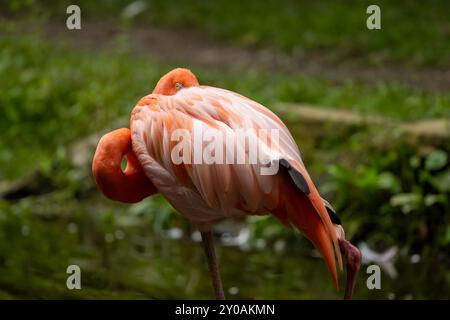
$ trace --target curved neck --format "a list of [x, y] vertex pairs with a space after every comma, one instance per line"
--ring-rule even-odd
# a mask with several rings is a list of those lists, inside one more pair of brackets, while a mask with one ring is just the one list
[[[130, 130], [126, 128], [122, 128], [111, 132], [102, 137], [97, 147], [94, 157], [92, 167], [93, 175], [98, 186], [107, 198], [121, 202], [132, 203], [138, 202], [150, 195], [157, 193], [156, 188], [145, 175], [131, 147], [131, 135]], [[127, 159], [127, 166], [124, 172], [121, 168], [121, 161], [125, 155]]]

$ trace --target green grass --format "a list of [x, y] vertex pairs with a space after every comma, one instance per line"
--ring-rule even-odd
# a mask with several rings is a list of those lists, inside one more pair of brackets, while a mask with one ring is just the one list
[[[270, 0], [262, 2], [258, 0], [242, 1], [219, 0], [215, 1], [158, 1], [144, 0], [147, 6], [136, 18], [138, 22], [175, 26], [181, 29], [198, 29], [219, 37], [229, 39], [248, 45], [271, 45], [289, 52], [307, 50], [317, 51], [337, 62], [358, 58], [367, 63], [378, 65], [387, 62], [400, 62], [408, 64], [423, 65], [450, 66], [450, 23], [448, 17], [450, 10], [449, 2], [445, 0], [421, 1], [406, 1], [380, 0], [375, 3], [381, 7], [382, 31], [371, 31], [366, 28], [366, 9], [374, 1], [298, 1], [292, 0], [284, 1]], [[116, 22], [120, 20], [122, 10], [133, 0], [110, 0], [91, 1], [81, 0], [76, 2], [82, 9], [83, 17], [91, 18], [106, 17]], [[62, 0], [53, 2], [50, 7], [47, 2], [37, 0], [19, 1], [13, 0], [4, 6], [13, 12], [23, 12], [36, 11], [42, 14], [52, 15], [60, 19], [65, 19], [65, 8], [74, 1]]]
[[[1, 171], [0, 178], [14, 178], [37, 166], [49, 164], [55, 156], [57, 147], [65, 147], [71, 142], [91, 132], [100, 130], [118, 118], [127, 118], [136, 101], [150, 92], [161, 75], [174, 67], [157, 63], [146, 57], [136, 57], [121, 50], [89, 52], [47, 44], [41, 37], [3, 37], [0, 41], [0, 104], [2, 115], [0, 122], [2, 133], [0, 140], [0, 165], [6, 169]], [[271, 107], [279, 101], [304, 102], [335, 107], [350, 108], [364, 112], [382, 114], [404, 119], [416, 119], [426, 117], [450, 117], [450, 95], [446, 93], [431, 93], [394, 83], [369, 83], [349, 81], [339, 85], [334, 84], [324, 79], [280, 74], [270, 74], [247, 71], [239, 74], [221, 74], [200, 69], [195, 71], [202, 83], [226, 88], [239, 92]]]
[[363, 58], [367, 61], [378, 64], [387, 61], [404, 61], [416, 64], [436, 64], [449, 65], [450, 57], [450, 44], [448, 40], [450, 29], [448, 17], [449, 5], [447, 1], [416, 2], [382, 1], [375, 2], [381, 7], [382, 17], [382, 31], [369, 31], [366, 27], [366, 8], [374, 1], [277, 1], [273, 0], [261, 2], [257, 0], [247, 1], [200, 1], [184, 2], [175, 6], [165, 0], [151, 6], [153, 13], [150, 18], [156, 23], [173, 24], [187, 27], [192, 26], [210, 32], [215, 35], [222, 36], [248, 44], [270, 44], [288, 51], [295, 49], [306, 50], [312, 49], [325, 53], [336, 61], [351, 58]]

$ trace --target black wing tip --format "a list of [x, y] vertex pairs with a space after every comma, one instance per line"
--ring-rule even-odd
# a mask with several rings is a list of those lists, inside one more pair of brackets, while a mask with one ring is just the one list
[[289, 170], [291, 167], [290, 163], [285, 159], [284, 158], [279, 160], [280, 165], [282, 165], [284, 167]]
[[333, 209], [329, 206], [325, 206], [330, 218], [333, 223], [333, 224], [342, 225], [341, 219], [339, 218]]
[[[299, 190], [300, 190], [306, 195], [310, 195], [310, 190], [308, 185], [303, 175], [290, 164], [289, 161], [283, 158], [279, 160], [279, 164], [286, 169], [290, 176], [292, 180]], [[329, 205], [325, 205], [326, 209], [333, 224], [341, 225], [342, 223], [340, 219], [335, 212], [333, 208]]]
[[308, 185], [305, 179], [302, 174], [291, 165], [288, 160], [284, 159], [279, 159], [279, 163], [282, 167], [286, 168], [291, 178], [295, 184], [301, 191], [307, 195], [311, 194], [310, 193], [310, 190]]

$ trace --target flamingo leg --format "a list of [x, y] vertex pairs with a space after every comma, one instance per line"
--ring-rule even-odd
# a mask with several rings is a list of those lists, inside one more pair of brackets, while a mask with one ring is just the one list
[[223, 289], [220, 275], [217, 261], [215, 253], [213, 240], [213, 236], [211, 231], [207, 231], [205, 232], [201, 232], [202, 241], [207, 259], [209, 272], [210, 272], [212, 283], [216, 300], [225, 300], [225, 297]]

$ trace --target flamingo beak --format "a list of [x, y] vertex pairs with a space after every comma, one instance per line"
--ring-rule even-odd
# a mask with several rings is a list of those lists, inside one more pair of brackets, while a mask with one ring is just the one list
[[353, 293], [358, 273], [360, 268], [362, 256], [360, 251], [357, 247], [351, 244], [348, 240], [341, 238], [343, 239], [339, 239], [339, 243], [340, 249], [343, 254], [346, 258], [346, 265], [347, 277], [346, 288], [344, 298], [346, 300], [351, 300]]

